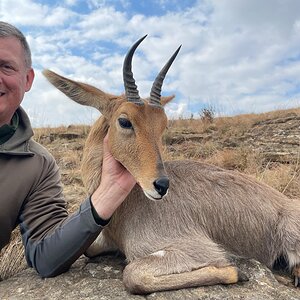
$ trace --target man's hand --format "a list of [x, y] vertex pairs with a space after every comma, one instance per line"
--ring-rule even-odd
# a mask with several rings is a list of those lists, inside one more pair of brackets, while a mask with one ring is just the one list
[[95, 209], [100, 217], [105, 220], [109, 219], [118, 207], [125, 199], [132, 189], [136, 183], [135, 179], [133, 177], [126, 168], [116, 161], [112, 155], [109, 150], [108, 143], [108, 135], [105, 136], [103, 143], [103, 157], [102, 174], [101, 181], [99, 186], [92, 196], [91, 200]]

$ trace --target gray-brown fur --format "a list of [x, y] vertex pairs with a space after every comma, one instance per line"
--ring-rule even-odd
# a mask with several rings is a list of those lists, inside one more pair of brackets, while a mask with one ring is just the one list
[[[220, 283], [229, 284], [246, 279], [230, 261], [230, 256], [235, 255], [256, 259], [272, 268], [276, 259], [283, 254], [287, 260], [290, 268], [297, 267], [300, 261], [300, 232], [298, 226], [300, 218], [300, 202], [288, 198], [274, 189], [240, 173], [226, 170], [207, 164], [191, 161], [174, 161], [163, 164], [170, 181], [170, 186], [167, 196], [158, 201], [151, 201], [145, 195], [142, 188], [137, 185], [122, 205], [117, 209], [110, 222], [87, 252], [89, 256], [97, 255], [110, 250], [119, 250], [125, 254], [128, 264], [124, 271], [124, 284], [129, 291], [135, 293], [147, 293], [156, 291]], [[82, 170], [83, 179], [88, 192], [92, 193], [100, 183], [102, 158], [102, 141], [109, 129], [113, 155], [138, 177], [144, 177], [137, 171], [142, 163], [137, 155], [144, 155], [145, 149], [151, 148], [150, 140], [153, 145], [148, 163], [149, 168], [154, 170], [145, 177], [152, 178], [160, 151], [162, 133], [160, 120], [165, 116], [160, 108], [149, 108], [146, 100], [140, 108], [124, 104], [126, 100], [124, 96], [116, 97], [104, 93], [86, 85], [79, 84], [48, 71], [44, 74], [55, 86], [75, 101], [99, 108], [104, 115], [93, 125], [85, 146]], [[135, 126], [140, 125], [144, 132], [139, 132], [139, 128], [135, 128], [135, 135], [130, 137], [143, 144], [129, 149], [126, 153], [115, 150], [117, 142], [120, 149], [128, 142], [116, 128], [117, 116], [120, 110], [128, 110], [128, 118], [135, 121]], [[147, 120], [145, 112], [153, 114], [150, 119], [158, 125], [153, 127], [149, 126], [142, 127]], [[135, 178], [143, 185], [148, 179], [142, 178]], [[147, 139], [138, 138], [138, 134], [147, 136]], [[163, 105], [172, 98], [162, 100]], [[141, 152], [137, 150], [146, 145]]]

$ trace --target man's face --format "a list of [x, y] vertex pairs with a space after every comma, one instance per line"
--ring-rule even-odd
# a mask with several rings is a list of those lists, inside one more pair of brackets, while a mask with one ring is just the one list
[[0, 38], [0, 125], [9, 124], [14, 113], [19, 106], [24, 96], [24, 93], [30, 90], [34, 77], [34, 72], [32, 68], [26, 67], [25, 60], [24, 51], [19, 40], [13, 37], [6, 37], [4, 38]]

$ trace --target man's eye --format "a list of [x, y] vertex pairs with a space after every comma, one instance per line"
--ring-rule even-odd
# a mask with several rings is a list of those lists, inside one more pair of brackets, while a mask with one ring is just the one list
[[12, 65], [8, 64], [4, 64], [1, 66], [5, 69], [13, 69]]
[[2, 70], [6, 71], [7, 72], [14, 71], [14, 70], [13, 66], [8, 64], [5, 64], [1, 66]]
[[124, 118], [119, 118], [118, 121], [120, 126], [125, 129], [131, 129], [133, 128], [132, 124], [128, 119]]

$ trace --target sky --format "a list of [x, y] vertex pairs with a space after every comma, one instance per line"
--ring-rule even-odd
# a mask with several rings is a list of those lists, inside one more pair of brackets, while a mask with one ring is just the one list
[[148, 97], [153, 81], [160, 70], [178, 47], [183, 46], [167, 75], [162, 88], [162, 95], [176, 94], [176, 98], [165, 107], [168, 118], [198, 118], [205, 107], [214, 111], [216, 115], [228, 116], [246, 113], [257, 113], [300, 106], [300, 0], [170, 0], [86, 0], [35, 1], [31, 0], [0, 0], [0, 20], [13, 24], [23, 32], [31, 46], [32, 56], [36, 77], [31, 91], [25, 94], [22, 105], [28, 113], [34, 127], [55, 126], [75, 124], [91, 124], [101, 114], [94, 109], [79, 105], [68, 98], [47, 82], [41, 73], [43, 69], [50, 69], [68, 78], [90, 84], [108, 93], [118, 95], [124, 93], [122, 74], [123, 59], [131, 45], [142, 36], [149, 34], [137, 50], [132, 63], [134, 76], [141, 97]]

